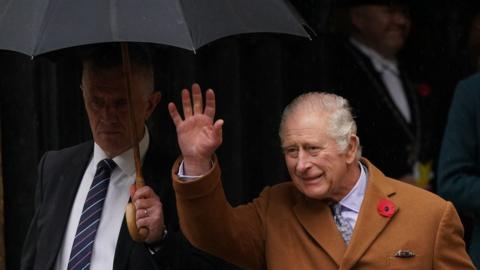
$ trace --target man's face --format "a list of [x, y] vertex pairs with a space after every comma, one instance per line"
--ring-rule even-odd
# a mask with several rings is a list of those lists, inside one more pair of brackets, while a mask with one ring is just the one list
[[308, 197], [315, 199], [340, 201], [354, 186], [356, 179], [352, 183], [350, 165], [355, 161], [356, 140], [352, 141], [353, 145], [351, 144], [345, 152], [340, 151], [335, 140], [325, 132], [328, 126], [326, 113], [299, 112], [294, 112], [294, 113], [288, 117], [283, 127], [282, 146], [287, 167], [293, 182], [300, 191]]
[[352, 21], [355, 27], [359, 30], [358, 37], [360, 40], [377, 51], [385, 57], [389, 58], [393, 58], [396, 54], [404, 45], [410, 30], [411, 22], [406, 8], [400, 6], [378, 5], [364, 5], [352, 8]]
[[[83, 73], [82, 86], [84, 93], [84, 100], [90, 126], [94, 140], [106, 153], [110, 157], [116, 156], [129, 149], [131, 145], [129, 126], [129, 112], [124, 83], [124, 79], [121, 66], [102, 70], [97, 69], [93, 71], [90, 67], [86, 66]], [[152, 86], [145, 80], [145, 76], [134, 72], [132, 79], [132, 103], [135, 113], [138, 137], [142, 139], [144, 132], [144, 124], [160, 100], [160, 92], [152, 92]]]

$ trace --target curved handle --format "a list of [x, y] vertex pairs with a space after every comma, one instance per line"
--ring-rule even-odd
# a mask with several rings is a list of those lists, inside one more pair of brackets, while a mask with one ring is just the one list
[[126, 218], [128, 230], [132, 239], [136, 242], [143, 243], [145, 240], [148, 235], [149, 231], [146, 227], [137, 228], [136, 221], [136, 209], [133, 203], [128, 203], [126, 207]]

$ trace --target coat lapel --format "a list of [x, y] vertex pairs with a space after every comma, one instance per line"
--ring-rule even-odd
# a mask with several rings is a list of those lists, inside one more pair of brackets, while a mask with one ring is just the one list
[[412, 121], [410, 125], [412, 128], [413, 135], [412, 142], [412, 147], [413, 147], [411, 159], [415, 162], [419, 155], [421, 141], [423, 131], [421, 126], [423, 126], [421, 117], [420, 106], [416, 91], [415, 92], [415, 87], [411, 81], [403, 74], [399, 74], [401, 75], [401, 80], [404, 86], [409, 105], [410, 111], [411, 111]]
[[330, 208], [325, 202], [312, 200], [306, 198], [302, 196], [294, 207], [295, 214], [301, 224], [308, 233], [325, 251], [335, 262], [339, 266], [342, 262], [346, 247], [340, 234], [334, 222]]
[[392, 196], [395, 192], [393, 188], [387, 181], [384, 181], [385, 177], [381, 172], [366, 160], [362, 158], [362, 163], [368, 166], [368, 181], [367, 188], [363, 202], [359, 214], [350, 243], [347, 249], [340, 268], [338, 269], [350, 269], [355, 265], [365, 252], [374, 242], [379, 235], [391, 221], [398, 212], [399, 208], [397, 204], [395, 212], [391, 217], [385, 217], [379, 214], [377, 207], [380, 200]]
[[48, 250], [42, 250], [43, 254], [38, 256], [45, 256], [47, 269], [53, 268], [57, 254], [58, 254], [62, 243], [73, 203], [79, 186], [93, 149], [92, 144], [88, 143], [79, 152], [63, 170], [55, 184], [57, 185], [53, 194], [47, 194], [53, 197], [49, 206], [51, 210], [48, 215], [44, 220], [52, 220], [56, 222], [50, 226], [45, 226], [43, 234], [49, 236], [48, 241], [48, 246], [52, 248]]

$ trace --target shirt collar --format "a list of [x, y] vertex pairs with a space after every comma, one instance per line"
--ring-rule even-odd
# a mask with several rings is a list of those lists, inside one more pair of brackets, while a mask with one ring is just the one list
[[369, 58], [371, 60], [376, 71], [380, 73], [384, 71], [386, 69], [391, 71], [395, 74], [397, 75], [399, 74], [397, 61], [385, 58], [377, 52], [371, 48], [365, 45], [359, 41], [353, 38], [350, 38], [350, 42]]
[[[131, 148], [117, 156], [114, 157], [113, 160], [117, 165], [120, 170], [127, 176], [134, 176], [135, 172], [135, 164], [133, 156], [133, 148]], [[94, 143], [94, 151], [92, 161], [96, 169], [96, 165], [100, 161], [104, 159], [109, 158], [105, 152], [101, 148], [97, 143]], [[144, 135], [142, 139], [139, 144], [140, 156], [142, 162], [145, 155], [149, 145], [149, 134], [148, 129], [145, 125], [145, 130]]]
[[368, 173], [364, 165], [359, 162], [359, 164], [361, 172], [356, 184], [355, 185], [352, 189], [339, 203], [341, 205], [345, 208], [346, 208], [357, 213], [359, 213], [360, 209], [365, 193], [367, 181], [367, 175]]

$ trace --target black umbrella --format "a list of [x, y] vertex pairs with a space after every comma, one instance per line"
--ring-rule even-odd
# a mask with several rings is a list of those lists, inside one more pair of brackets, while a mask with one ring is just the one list
[[307, 37], [308, 34], [303, 27], [305, 23], [287, 0], [119, 0], [0, 0], [0, 49], [17, 51], [32, 56], [59, 49], [93, 43], [126, 41], [156, 43], [194, 50], [214, 40], [235, 34], [267, 32], [272, 33], [283, 33]]
[[[122, 42], [122, 54], [127, 98], [131, 109], [130, 69], [127, 42], [139, 42], [163, 44], [187, 49], [194, 50], [214, 40], [235, 34], [268, 32], [273, 33], [282, 33], [310, 37], [304, 28], [306, 24], [287, 0], [32, 0], [0, 0], [0, 49], [16, 51], [32, 56], [69, 47], [106, 42]], [[130, 127], [136, 170], [136, 188], [144, 186], [138, 145], [138, 137], [136, 133], [134, 111], [130, 109]], [[134, 205], [128, 204], [126, 214], [129, 231], [134, 241], [144, 241], [149, 231], [136, 229]]]

